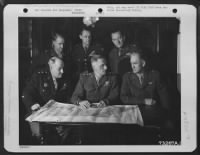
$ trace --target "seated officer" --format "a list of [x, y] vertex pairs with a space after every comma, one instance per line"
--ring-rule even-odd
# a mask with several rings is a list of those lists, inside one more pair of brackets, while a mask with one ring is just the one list
[[109, 105], [117, 104], [119, 92], [118, 84], [115, 76], [108, 73], [109, 74], [106, 73], [107, 67], [105, 58], [100, 55], [96, 55], [94, 54], [91, 58], [91, 64], [93, 71], [93, 73], [89, 73], [81, 74], [78, 83], [72, 96], [71, 101], [74, 104], [81, 106], [81, 108], [89, 108], [90, 106], [103, 107]]
[[133, 48], [132, 50], [131, 48], [130, 61], [132, 69], [132, 72], [128, 72], [123, 76], [123, 80], [122, 84], [120, 97], [122, 102], [127, 105], [138, 105], [142, 114], [144, 125], [154, 125], [162, 127], [170, 127], [166, 125], [168, 125], [171, 123], [168, 117], [169, 113], [169, 98], [167, 90], [163, 83], [161, 81], [159, 73], [156, 71], [150, 70], [146, 70], [145, 68], [145, 64], [146, 64], [143, 54], [142, 56], [142, 51], [138, 48]]
[[[30, 113], [33, 111], [37, 110], [42, 106], [48, 102], [49, 100], [53, 99], [59, 102], [67, 102], [70, 94], [69, 83], [63, 80], [62, 77], [64, 64], [62, 60], [57, 57], [53, 57], [49, 59], [48, 66], [50, 67], [45, 68], [41, 68], [40, 70], [33, 74], [29, 82], [28, 82], [26, 87], [24, 88], [23, 93], [22, 99], [24, 103], [28, 113]], [[35, 123], [33, 122], [29, 124], [32, 132], [33, 137], [34, 135], [38, 139], [40, 139], [42, 136], [39, 123]]]

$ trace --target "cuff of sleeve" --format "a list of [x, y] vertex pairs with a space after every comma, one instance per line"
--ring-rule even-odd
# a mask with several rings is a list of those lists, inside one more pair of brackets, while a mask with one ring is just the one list
[[75, 103], [75, 105], [79, 105], [80, 100], [78, 99]]
[[99, 101], [105, 103], [105, 105], [109, 105], [109, 101], [107, 99]]

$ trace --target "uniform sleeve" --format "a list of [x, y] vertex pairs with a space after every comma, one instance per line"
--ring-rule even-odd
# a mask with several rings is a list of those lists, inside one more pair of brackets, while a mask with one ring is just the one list
[[81, 53], [79, 46], [77, 45], [73, 48], [71, 56], [72, 59], [71, 60], [71, 66], [73, 66], [73, 68], [71, 72], [72, 74], [72, 79], [75, 79], [75, 81], [78, 81], [79, 73], [81, 71], [79, 71], [81, 63], [80, 62], [80, 51]]
[[111, 87], [108, 97], [102, 100], [104, 101], [106, 105], [112, 105], [117, 104], [117, 103], [119, 99], [119, 87], [118, 82], [116, 76], [113, 76], [111, 79], [111, 84], [112, 82]]
[[129, 105], [135, 105], [144, 104], [144, 98], [134, 96], [134, 94], [131, 94], [130, 90], [130, 86], [131, 86], [128, 81], [128, 74], [125, 74], [123, 77], [123, 79], [121, 89], [120, 98], [123, 103]]
[[80, 77], [75, 89], [72, 95], [71, 101], [73, 104], [77, 104], [82, 100], [84, 99], [85, 95], [85, 91], [83, 85], [83, 78], [81, 74]]
[[112, 49], [109, 53], [108, 58], [109, 62], [108, 65], [110, 66], [108, 66], [111, 72], [114, 70], [113, 67], [113, 63], [112, 58], [113, 60], [113, 53], [112, 55], [113, 51]]
[[22, 96], [22, 100], [25, 105], [26, 108], [28, 113], [31, 112], [31, 106], [35, 104], [35, 103], [39, 103], [38, 96], [40, 95], [38, 95], [39, 93], [37, 89], [38, 85], [39, 85], [38, 78], [37, 74], [35, 73], [34, 73], [30, 80], [27, 84], [23, 91]]
[[155, 71], [156, 86], [157, 92], [158, 92], [162, 107], [166, 109], [167, 110], [169, 110], [170, 106], [169, 95], [167, 88], [163, 81], [161, 81], [159, 72], [157, 72]]

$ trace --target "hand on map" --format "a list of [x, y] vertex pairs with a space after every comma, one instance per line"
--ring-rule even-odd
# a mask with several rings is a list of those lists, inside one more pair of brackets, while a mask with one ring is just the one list
[[79, 106], [80, 104], [81, 109], [86, 109], [90, 107], [90, 105], [89, 101], [85, 100], [80, 102], [79, 101]]
[[34, 111], [39, 110], [40, 109], [40, 105], [37, 103], [35, 103], [35, 104], [31, 106], [31, 110]]
[[101, 108], [105, 107], [106, 106], [105, 102], [101, 101], [100, 102], [94, 103], [92, 103], [92, 107]]

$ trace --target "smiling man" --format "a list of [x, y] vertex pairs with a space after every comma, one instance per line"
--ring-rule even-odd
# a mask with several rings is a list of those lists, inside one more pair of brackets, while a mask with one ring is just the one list
[[94, 54], [91, 58], [91, 64], [93, 71], [93, 73], [83, 74], [81, 74], [79, 81], [73, 94], [71, 100], [73, 104], [79, 105], [82, 109], [88, 108], [92, 106], [100, 107], [104, 107], [104, 106], [116, 104], [118, 100], [119, 90], [117, 81], [115, 76], [109, 73], [106, 73], [107, 69], [106, 61], [105, 58], [100, 55], [96, 55]]

